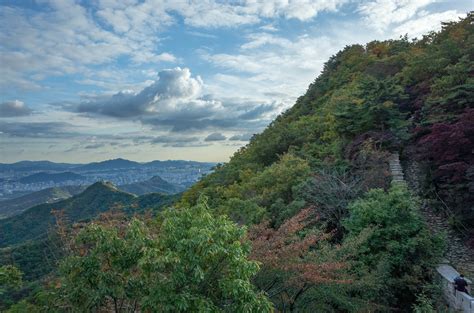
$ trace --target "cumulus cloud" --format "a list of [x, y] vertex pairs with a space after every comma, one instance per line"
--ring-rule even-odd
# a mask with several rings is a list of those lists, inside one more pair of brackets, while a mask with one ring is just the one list
[[14, 117], [30, 115], [32, 111], [28, 106], [26, 106], [24, 102], [17, 100], [13, 100], [15, 101], [8, 101], [1, 103], [0, 104], [0, 117]]
[[77, 111], [84, 113], [94, 113], [116, 117], [135, 117], [144, 115], [148, 113], [161, 113], [174, 110], [185, 102], [196, 98], [200, 93], [202, 82], [199, 76], [195, 78], [191, 77], [190, 71], [186, 68], [182, 69], [179, 67], [162, 71], [158, 75], [158, 80], [138, 93], [134, 93], [129, 91], [122, 91], [110, 97], [100, 97], [96, 100], [82, 103], [77, 107]]
[[240, 128], [261, 129], [278, 112], [279, 106], [274, 103], [264, 103], [253, 100], [224, 98], [216, 99], [211, 95], [202, 95], [204, 84], [199, 76], [193, 77], [189, 68], [176, 68], [159, 71], [157, 80], [139, 92], [123, 91], [111, 96], [106, 95], [93, 97], [89, 100], [81, 103], [73, 108], [75, 112], [114, 117], [124, 119], [133, 119], [156, 128], [162, 128], [177, 132], [182, 132], [190, 130], [218, 129], [227, 128]]
[[275, 0], [277, 1], [248, 1], [245, 3], [246, 11], [262, 17], [272, 18], [277, 16], [281, 16], [289, 19], [294, 18], [303, 21], [313, 18], [322, 11], [336, 11], [342, 5], [349, 2], [348, 0], [299, 0], [281, 1]]
[[[133, 153], [152, 151], [166, 153], [162, 147], [187, 147], [215, 145], [208, 134], [231, 135], [228, 141], [219, 142], [220, 153], [232, 153], [231, 149], [225, 150], [226, 145], [242, 145], [255, 133], [260, 132], [277, 115], [292, 105], [319, 73], [328, 58], [346, 45], [390, 38], [407, 33], [412, 37], [429, 30], [439, 28], [439, 21], [456, 19], [458, 10], [473, 6], [469, 0], [441, 3], [436, 0], [360, 0], [220, 1], [105, 0], [81, 1], [40, 0], [41, 8], [12, 1], [0, 6], [0, 39], [2, 43], [0, 89], [5, 99], [15, 99], [19, 88], [27, 89], [44, 88], [36, 99], [34, 92], [22, 96], [37, 111], [47, 103], [51, 106], [31, 124], [22, 115], [30, 114], [31, 110], [19, 101], [0, 104], [0, 117], [11, 116], [24, 123], [0, 123], [1, 136], [11, 145], [24, 142], [35, 142], [35, 138], [56, 138], [68, 147], [72, 141], [81, 141], [77, 148], [84, 153], [98, 152], [134, 145]], [[187, 68], [174, 68], [163, 70], [170, 63], [184, 64], [200, 71], [205, 81]], [[187, 39], [185, 52], [174, 43]], [[340, 14], [328, 14], [316, 21], [318, 14], [340, 10]], [[100, 142], [83, 139], [96, 134]], [[55, 76], [64, 76], [64, 80], [48, 79]], [[52, 96], [61, 103], [51, 105]], [[44, 146], [44, 140], [36, 140], [38, 146]], [[57, 121], [70, 121], [73, 125]]]
[[227, 139], [227, 137], [220, 133], [216, 132], [208, 135], [208, 136], [203, 140], [207, 142], [218, 141], [222, 141]]

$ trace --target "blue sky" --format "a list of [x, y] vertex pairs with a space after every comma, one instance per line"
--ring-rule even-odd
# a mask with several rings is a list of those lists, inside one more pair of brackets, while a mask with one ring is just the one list
[[474, 8], [472, 0], [394, 0], [234, 1], [96, 0], [84, 1], [62, 0], [40, 0], [0, 1], [0, 162], [13, 162], [27, 159], [72, 162], [88, 162], [120, 157], [141, 161], [160, 159], [185, 159], [224, 162], [255, 133], [262, 131], [274, 117], [291, 106], [320, 72], [325, 61], [346, 45], [398, 37], [407, 33], [410, 39], [440, 28], [440, 22], [456, 20]]

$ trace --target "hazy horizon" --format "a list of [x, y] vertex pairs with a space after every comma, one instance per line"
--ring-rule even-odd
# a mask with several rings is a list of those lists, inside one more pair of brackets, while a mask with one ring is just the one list
[[161, 159], [163, 160], [154, 159], [143, 161], [139, 161], [131, 159], [115, 158], [111, 158], [113, 159], [104, 159], [95, 161], [85, 162], [68, 162], [54, 161], [43, 159], [45, 160], [27, 160], [27, 159], [15, 161], [16, 162], [0, 162], [0, 164], [11, 164], [23, 162], [47, 162], [58, 163], [84, 165], [92, 163], [96, 163], [100, 162], [111, 161], [119, 159], [140, 163], [147, 163], [155, 161], [159, 161], [163, 162], [168, 161], [179, 161], [192, 162], [213, 163], [218, 163], [220, 162], [204, 161], [200, 161], [181, 159]]
[[471, 0], [450, 1], [430, 0], [295, 1], [236, 2], [230, 1], [188, 2], [145, 0], [76, 2], [63, 0], [20, 1], [0, 1], [0, 39], [2, 43], [0, 58], [0, 163], [12, 163], [24, 160], [42, 160], [71, 163], [85, 163], [121, 158], [142, 162], [154, 160], [187, 160], [211, 162], [226, 162], [235, 151], [246, 144], [252, 135], [260, 132], [279, 114], [289, 108], [319, 74], [328, 58], [347, 45], [399, 37], [408, 34], [409, 38], [419, 37], [430, 30], [439, 30], [443, 21], [454, 21], [474, 8]]

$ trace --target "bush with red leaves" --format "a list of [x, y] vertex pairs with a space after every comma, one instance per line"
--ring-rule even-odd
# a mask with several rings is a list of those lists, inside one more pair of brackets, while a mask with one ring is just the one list
[[443, 198], [455, 207], [455, 208], [462, 216], [464, 220], [468, 220], [470, 225], [474, 220], [474, 215], [471, 207], [474, 200], [474, 196], [469, 191], [469, 187], [472, 183], [469, 173], [474, 166], [474, 109], [467, 109], [459, 118], [455, 123], [440, 123], [434, 124], [427, 130], [430, 132], [422, 136], [417, 141], [421, 158], [429, 162], [432, 172], [432, 179], [434, 184]]

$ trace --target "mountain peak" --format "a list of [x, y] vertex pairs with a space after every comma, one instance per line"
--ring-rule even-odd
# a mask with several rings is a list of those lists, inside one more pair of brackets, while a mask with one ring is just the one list
[[85, 193], [93, 191], [98, 191], [102, 190], [111, 191], [118, 191], [117, 187], [111, 182], [107, 181], [98, 181], [88, 187], [84, 192]]

